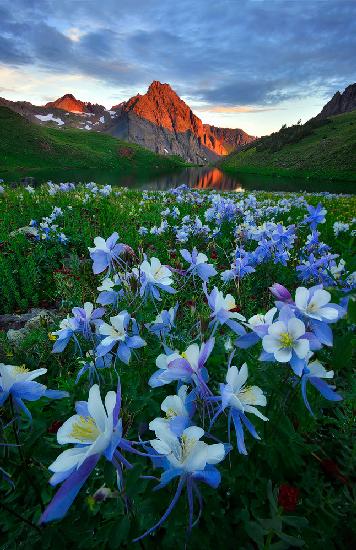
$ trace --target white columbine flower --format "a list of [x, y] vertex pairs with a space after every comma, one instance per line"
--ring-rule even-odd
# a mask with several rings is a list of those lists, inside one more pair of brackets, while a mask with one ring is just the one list
[[338, 312], [336, 308], [330, 307], [327, 306], [331, 299], [330, 293], [323, 289], [318, 289], [313, 292], [303, 286], [296, 289], [295, 302], [297, 309], [306, 316], [320, 321], [324, 320], [331, 321], [335, 321], [338, 317]]
[[150, 441], [151, 446], [161, 455], [164, 455], [172, 466], [187, 473], [204, 470], [207, 464], [216, 464], [222, 461], [225, 456], [225, 449], [223, 443], [209, 445], [200, 440], [204, 434], [204, 430], [196, 426], [192, 426], [185, 429], [180, 438], [170, 431], [168, 427], [161, 425], [155, 428], [156, 439]]
[[273, 322], [274, 315], [275, 315], [277, 311], [277, 307], [275, 307], [271, 309], [265, 314], [257, 314], [251, 317], [248, 321], [248, 325], [252, 327], [254, 327], [264, 325], [271, 325]]
[[179, 417], [189, 419], [189, 414], [186, 405], [188, 386], [182, 385], [179, 389], [176, 395], [170, 395], [165, 398], [161, 405], [161, 409], [165, 414], [165, 418], [157, 418], [150, 422], [149, 428], [154, 431], [156, 427], [162, 424], [168, 425], [172, 419]]
[[[140, 271], [145, 274], [147, 282], [155, 284], [159, 284], [163, 286], [169, 286], [173, 283], [172, 274], [169, 268], [161, 264], [160, 260], [154, 257], [152, 257], [150, 261], [146, 260], [143, 261], [140, 267]], [[134, 267], [133, 273], [138, 276], [138, 269]]]
[[274, 355], [276, 361], [284, 363], [288, 362], [291, 360], [293, 352], [301, 359], [305, 358], [309, 351], [309, 341], [303, 337], [306, 331], [304, 323], [300, 320], [292, 316], [287, 322], [278, 321], [269, 326], [268, 330], [268, 334], [263, 337], [262, 342], [263, 347], [266, 352]]
[[114, 342], [124, 341], [127, 334], [125, 328], [125, 321], [127, 317], [127, 313], [123, 314], [119, 314], [113, 317], [110, 317], [110, 324], [106, 323], [102, 323], [99, 327], [99, 334], [106, 336], [101, 343], [102, 346], [106, 346]]
[[244, 413], [247, 412], [254, 414], [263, 420], [269, 420], [264, 416], [260, 412], [255, 406], [266, 406], [267, 401], [265, 396], [260, 388], [256, 386], [245, 386], [248, 376], [248, 368], [245, 362], [239, 370], [236, 366], [231, 366], [228, 370], [226, 377], [226, 385], [221, 384], [222, 405], [223, 409], [229, 406]]

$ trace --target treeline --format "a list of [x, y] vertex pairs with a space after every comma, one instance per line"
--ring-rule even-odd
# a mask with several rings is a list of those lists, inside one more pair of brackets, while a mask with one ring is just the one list
[[288, 127], [284, 124], [279, 131], [263, 137], [245, 146], [242, 150], [246, 150], [252, 147], [256, 149], [257, 152], [262, 152], [264, 151], [272, 153], [276, 152], [283, 148], [286, 145], [297, 143], [302, 139], [312, 134], [314, 130], [332, 122], [328, 119], [316, 119], [314, 118], [302, 125], [299, 123]]

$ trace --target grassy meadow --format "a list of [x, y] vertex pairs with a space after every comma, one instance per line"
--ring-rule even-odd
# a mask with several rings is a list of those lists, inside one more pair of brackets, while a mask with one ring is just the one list
[[300, 126], [296, 125], [262, 138], [258, 141], [256, 146], [252, 145], [241, 151], [233, 153], [219, 163], [219, 167], [225, 171], [233, 173], [235, 172], [272, 175], [343, 180], [350, 180], [350, 187], [356, 180], [356, 111], [332, 117], [324, 121], [312, 121]]
[[[0, 407], [0, 432], [6, 445], [0, 447], [0, 466], [7, 475], [0, 479], [0, 526], [3, 548], [79, 549], [108, 548], [231, 548], [231, 540], [242, 550], [303, 547], [324, 550], [348, 546], [353, 537], [354, 493], [352, 482], [355, 452], [352, 440], [354, 401], [352, 367], [355, 339], [352, 331], [356, 320], [350, 275], [355, 270], [354, 245], [356, 199], [349, 196], [257, 192], [249, 194], [183, 190], [176, 192], [146, 192], [78, 186], [50, 193], [47, 185], [34, 190], [6, 188], [0, 195], [0, 314], [21, 314], [34, 307], [55, 311], [53, 320], [44, 319], [17, 341], [9, 340], [5, 328], [0, 334], [0, 363], [47, 370], [40, 380], [50, 388], [69, 392], [70, 397], [56, 401], [45, 398], [26, 402], [32, 416], [32, 421], [22, 412], [15, 413], [7, 400]], [[117, 359], [113, 366], [98, 371], [102, 393], [116, 388], [117, 374], [121, 377], [123, 434], [130, 439], [152, 440], [149, 421], [163, 414], [159, 406], [165, 397], [176, 392], [176, 384], [153, 388], [147, 382], [156, 369], [156, 358], [163, 352], [162, 343], [147, 327], [161, 311], [178, 306], [169, 348], [182, 352], [191, 344], [205, 342], [211, 337], [211, 311], [199, 278], [186, 275], [187, 264], [180, 253], [181, 249], [202, 251], [217, 272], [207, 284], [233, 296], [235, 303], [234, 309], [247, 319], [272, 309], [275, 299], [268, 288], [277, 282], [286, 287], [293, 297], [298, 286], [311, 287], [321, 281], [300, 281], [297, 268], [311, 229], [304, 219], [308, 214], [307, 205], [315, 207], [320, 203], [327, 210], [325, 222], [318, 223], [319, 241], [331, 247], [328, 252], [345, 261], [345, 271], [323, 283], [335, 304], [349, 297], [348, 311], [333, 327], [333, 345], [323, 346], [314, 353], [328, 371], [334, 370], [334, 382], [343, 400], [334, 403], [323, 398], [312, 386], [307, 389], [314, 416], [305, 407], [298, 382], [288, 364], [260, 360], [261, 342], [250, 348], [235, 347], [236, 334], [225, 324], [216, 328], [214, 348], [207, 362], [210, 388], [217, 395], [233, 350], [233, 365], [248, 363], [250, 382], [262, 388], [268, 400], [262, 411], [268, 421], [250, 415], [261, 440], [245, 435], [248, 456], [237, 452], [234, 433], [230, 434], [233, 448], [218, 467], [222, 477], [218, 489], [200, 484], [204, 508], [198, 524], [187, 534], [188, 504], [184, 493], [163, 526], [137, 544], [131, 541], [159, 520], [175, 493], [174, 482], [158, 491], [153, 491], [156, 481], [141, 476], [160, 476], [149, 459], [125, 453], [133, 467], [124, 471], [124, 485], [119, 485], [113, 465], [102, 458], [62, 521], [39, 526], [39, 518], [56, 491], [48, 484], [50, 473], [48, 467], [62, 450], [55, 437], [59, 426], [73, 414], [75, 401], [87, 399], [91, 381], [87, 373], [76, 380], [92, 344], [79, 336], [81, 354], [72, 340], [61, 354], [52, 351], [60, 321], [70, 315], [73, 308], [90, 301], [97, 306], [98, 289], [105, 273], [94, 275], [88, 249], [99, 235], [107, 240], [115, 231], [132, 250], [123, 267], [118, 268], [124, 289], [117, 306], [107, 304], [105, 319], [125, 309], [137, 320], [139, 333], [148, 344], [134, 352], [128, 365]], [[75, 142], [77, 132], [32, 127], [24, 122], [23, 142], [16, 139], [17, 133], [7, 136], [13, 153], [6, 153], [6, 164], [10, 169], [19, 157], [25, 166], [58, 161], [62, 156], [66, 163], [126, 163], [126, 157], [117, 159], [118, 143], [112, 138], [83, 132], [81, 148]], [[250, 274], [224, 281], [220, 277], [232, 264], [236, 248], [256, 246], [242, 235], [249, 224], [268, 232], [269, 222], [287, 229], [294, 235], [287, 262], [278, 261], [276, 254], [256, 265]], [[127, 275], [144, 260], [144, 254], [171, 267], [175, 295], [161, 290], [161, 301], [139, 295], [139, 283]], [[238, 169], [250, 163], [259, 168], [267, 158], [250, 150], [228, 158], [225, 169]], [[17, 230], [30, 225], [40, 228], [55, 207], [59, 209], [52, 238], [41, 238], [48, 233], [39, 229], [40, 239]], [[312, 147], [313, 135], [286, 151], [282, 150], [274, 164], [280, 167], [286, 158], [292, 167], [295, 148]], [[148, 161], [153, 165], [155, 156], [133, 145], [129, 146], [138, 169]], [[210, 443], [227, 442], [225, 414], [217, 420]], [[334, 222], [348, 223], [348, 229], [336, 234]], [[196, 422], [209, 432], [208, 419], [196, 418]], [[32, 132], [38, 136], [37, 145], [26, 148], [26, 141], [34, 143]], [[98, 490], [105, 486], [105, 498], [98, 498]], [[166, 158], [161, 161], [173, 167], [176, 161]], [[199, 511], [195, 500], [194, 520]], [[15, 116], [1, 111], [1, 116]]]
[[29, 172], [34, 175], [44, 169], [48, 170], [73, 171], [77, 169], [90, 169], [112, 171], [119, 175], [133, 174], [137, 177], [152, 176], [178, 170], [186, 165], [182, 159], [176, 157], [157, 155], [139, 145], [127, 143], [102, 133], [71, 129], [58, 129], [34, 124], [5, 107], [0, 107], [0, 165], [1, 175], [9, 181], [13, 178], [18, 180], [20, 175], [26, 176]]

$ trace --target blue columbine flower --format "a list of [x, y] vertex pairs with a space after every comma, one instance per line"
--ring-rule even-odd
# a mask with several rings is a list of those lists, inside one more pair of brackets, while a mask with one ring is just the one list
[[245, 413], [251, 413], [265, 421], [269, 419], [260, 413], [256, 406], [266, 406], [267, 401], [265, 396], [260, 388], [256, 386], [245, 386], [248, 376], [248, 368], [245, 362], [240, 369], [235, 366], [229, 366], [226, 376], [226, 384], [220, 384], [220, 391], [221, 397], [213, 397], [211, 400], [220, 404], [211, 422], [211, 427], [218, 417], [228, 408], [228, 435], [230, 443], [230, 428], [232, 419], [235, 429], [237, 441], [237, 446], [240, 453], [247, 455], [244, 439], [243, 424], [255, 439], [260, 439], [254, 427], [248, 419]]
[[58, 331], [52, 332], [52, 336], [57, 337], [57, 339], [53, 346], [52, 353], [61, 353], [66, 347], [71, 339], [74, 338], [75, 342], [79, 347], [79, 344], [76, 338], [75, 334], [79, 329], [80, 323], [78, 319], [76, 318], [67, 317], [60, 322], [60, 327]]
[[151, 323], [145, 325], [151, 333], [155, 334], [158, 338], [164, 339], [171, 331], [175, 326], [175, 319], [178, 307], [178, 302], [176, 305], [168, 310], [163, 310], [157, 315], [155, 320]]
[[35, 381], [36, 378], [46, 373], [48, 369], [42, 368], [31, 371], [24, 366], [20, 366], [6, 365], [0, 362], [0, 407], [10, 396], [15, 406], [23, 410], [27, 416], [32, 417], [27, 407], [25, 406], [24, 401], [36, 401], [42, 397], [46, 397], [54, 399], [59, 399], [70, 396], [66, 391], [49, 390], [46, 386]]
[[311, 228], [312, 229], [316, 229], [317, 225], [323, 223], [325, 223], [325, 218], [327, 211], [320, 203], [315, 207], [311, 206], [312, 205], [307, 205], [307, 208], [309, 215], [304, 218], [304, 223], [309, 223]]
[[150, 422], [149, 427], [153, 431], [161, 425], [166, 426], [176, 435], [180, 435], [185, 428], [189, 427], [192, 423], [192, 418], [196, 409], [196, 392], [194, 389], [188, 393], [188, 385], [181, 385], [176, 395], [170, 395], [165, 398], [161, 405], [161, 410], [166, 414], [165, 418], [157, 418]]
[[119, 237], [117, 232], [115, 232], [106, 240], [101, 237], [96, 237], [94, 240], [94, 247], [89, 248], [90, 256], [93, 261], [93, 273], [98, 274], [108, 269], [109, 272], [113, 270], [116, 263], [120, 262], [120, 255], [124, 252], [130, 250], [130, 247], [122, 243], [116, 243]]
[[153, 374], [149, 380], [150, 387], [159, 387], [170, 383], [173, 381], [178, 381], [182, 383], [188, 383], [196, 386], [198, 392], [203, 397], [212, 394], [207, 385], [208, 377], [208, 373], [205, 365], [214, 347], [215, 338], [210, 338], [207, 342], [202, 344], [199, 349], [198, 344], [192, 344], [181, 354], [174, 352], [170, 354], [161, 354], [156, 360], [157, 371]]
[[[116, 354], [118, 358], [126, 364], [129, 363], [131, 356], [131, 350], [134, 349], [140, 348], [146, 345], [146, 342], [140, 337], [136, 321], [129, 315], [127, 311], [123, 311], [114, 317], [110, 317], [110, 324], [104, 322], [100, 324], [98, 331], [104, 338], [99, 344], [96, 349], [96, 354], [100, 357], [105, 355], [108, 353], [117, 345]], [[131, 323], [131, 334], [128, 333], [129, 327]]]
[[323, 344], [332, 347], [333, 339], [332, 331], [328, 325], [335, 322], [346, 314], [346, 310], [337, 304], [330, 303], [331, 297], [330, 293], [323, 289], [323, 285], [317, 285], [308, 289], [304, 287], [297, 287], [295, 297], [295, 310], [297, 315], [301, 316], [302, 319], [307, 322], [318, 340]]
[[219, 325], [226, 325], [237, 334], [241, 335], [245, 334], [245, 330], [243, 328], [237, 321], [245, 321], [245, 317], [238, 313], [235, 300], [232, 295], [228, 294], [225, 297], [222, 292], [216, 287], [214, 287], [210, 294], [208, 293], [206, 285], [204, 283], [203, 289], [208, 301], [209, 306], [212, 311], [211, 317], [212, 319], [209, 326], [213, 328], [213, 334]]
[[304, 402], [310, 413], [313, 414], [313, 412], [308, 401], [306, 391], [308, 381], [314, 386], [325, 399], [332, 401], [338, 401], [343, 400], [341, 396], [335, 392], [335, 386], [330, 385], [325, 382], [324, 379], [331, 379], [334, 375], [334, 371], [327, 371], [319, 361], [315, 360], [304, 367], [301, 379], [301, 389]]
[[283, 363], [289, 362], [295, 374], [300, 375], [304, 366], [306, 358], [310, 350], [310, 340], [314, 343], [312, 339], [313, 335], [307, 333], [305, 325], [302, 321], [295, 316], [292, 310], [289, 306], [284, 306], [280, 311], [278, 320], [272, 323], [268, 328], [267, 334], [263, 337], [262, 342], [264, 351], [260, 357], [260, 360], [267, 361], [274, 360]]
[[221, 477], [215, 465], [222, 461], [231, 447], [220, 443], [208, 445], [201, 440], [204, 434], [204, 430], [196, 426], [191, 426], [185, 429], [178, 435], [174, 434], [167, 425], [157, 424], [154, 429], [157, 439], [150, 440], [150, 444], [156, 455], [152, 460], [155, 466], [165, 469], [160, 478], [160, 483], [156, 486], [156, 490], [164, 487], [172, 480], [178, 477], [179, 481], [175, 494], [165, 513], [157, 523], [134, 541], [135, 543], [145, 537], [160, 527], [170, 514], [177, 503], [184, 487], [186, 487], [189, 510], [189, 532], [193, 526], [194, 502], [194, 495], [196, 496], [200, 507], [198, 519], [202, 509], [202, 499], [197, 483], [202, 482], [216, 489], [220, 483]]
[[112, 305], [115, 307], [117, 307], [119, 299], [124, 295], [124, 291], [121, 287], [122, 282], [120, 277], [118, 274], [114, 274], [112, 278], [106, 277], [102, 282], [96, 289], [100, 292], [98, 296], [97, 301], [100, 305]]
[[120, 417], [121, 401], [121, 388], [119, 379], [117, 391], [110, 391], [106, 394], [104, 406], [98, 385], [94, 385], [90, 388], [88, 402], [82, 401], [76, 403], [76, 414], [69, 418], [59, 429], [57, 433], [57, 440], [59, 444], [74, 444], [75, 446], [62, 452], [49, 467], [53, 474], [50, 480], [51, 486], [64, 482], [41, 516], [40, 523], [44, 523], [64, 517], [82, 487], [102, 456], [112, 463], [117, 471], [120, 485], [122, 481], [122, 467], [132, 468], [132, 466], [122, 454], [122, 450], [141, 455], [142, 453], [134, 448], [132, 443], [122, 437], [122, 421]]
[[133, 275], [141, 282], [140, 295], [148, 297], [150, 296], [154, 299], [161, 300], [160, 295], [160, 289], [173, 295], [176, 291], [171, 285], [173, 284], [172, 271], [166, 266], [161, 264], [158, 258], [152, 257], [150, 261], [146, 259], [142, 262], [139, 268], [134, 268], [132, 271]]
[[212, 264], [208, 264], [208, 257], [204, 254], [197, 251], [196, 247], [194, 247], [191, 253], [186, 249], [181, 249], [180, 252], [182, 256], [190, 265], [187, 270], [187, 274], [196, 275], [201, 278], [204, 282], [208, 281], [210, 277], [215, 276], [217, 272]]
[[96, 308], [96, 310], [91, 302], [86, 302], [83, 307], [74, 307], [72, 311], [74, 318], [78, 320], [78, 327], [77, 331], [83, 334], [84, 337], [89, 338], [92, 333], [92, 327], [98, 327], [103, 321], [101, 319], [105, 312], [105, 308]]

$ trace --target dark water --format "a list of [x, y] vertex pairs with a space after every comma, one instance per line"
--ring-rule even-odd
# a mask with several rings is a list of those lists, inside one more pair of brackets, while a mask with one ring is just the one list
[[[297, 191], [318, 192], [325, 191], [337, 193], [356, 193], [356, 184], [348, 181], [336, 181], [321, 179], [312, 179], [255, 175], [251, 174], [229, 175], [216, 168], [188, 168], [175, 173], [150, 177], [121, 176], [114, 171], [99, 171], [91, 169], [83, 170], [45, 170], [29, 171], [26, 176], [35, 178], [34, 183], [43, 183], [51, 179], [54, 183], [67, 182], [87, 182], [94, 181], [99, 184], [109, 184], [115, 186], [126, 186], [133, 189], [165, 190], [184, 184], [196, 189], [213, 189], [227, 191], [250, 191], [255, 190], [278, 191]], [[23, 176], [0, 174], [6, 182], [13, 181], [20, 181]]]

